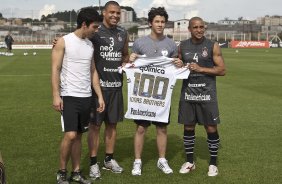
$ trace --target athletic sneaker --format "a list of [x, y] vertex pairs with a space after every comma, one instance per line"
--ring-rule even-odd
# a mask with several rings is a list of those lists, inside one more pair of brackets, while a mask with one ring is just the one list
[[194, 163], [186, 162], [181, 166], [181, 170], [180, 168], [179, 173], [184, 174], [188, 173], [193, 170], [195, 169], [195, 164]]
[[173, 170], [170, 168], [166, 159], [159, 159], [157, 163], [157, 167], [161, 170], [166, 174], [170, 174], [173, 173]]
[[[4, 164], [0, 161], [0, 183], [2, 184], [6, 184], [6, 177]], [[0, 156], [1, 158], [1, 154], [0, 152]]]
[[67, 179], [67, 171], [65, 171], [59, 170], [57, 173], [57, 177], [56, 175], [57, 179], [57, 184], [69, 184], [69, 181]]
[[209, 165], [208, 177], [209, 176], [217, 176], [218, 174], [218, 170], [217, 166], [213, 165]]
[[90, 173], [89, 174], [90, 178], [95, 180], [101, 178], [101, 174], [99, 169], [99, 165], [97, 163], [95, 164], [90, 166]]
[[75, 171], [77, 172], [72, 172], [70, 177], [70, 181], [76, 182], [80, 184], [92, 184], [92, 182], [88, 180], [83, 176], [82, 175], [80, 171]]
[[140, 161], [134, 161], [133, 165], [132, 174], [132, 175], [136, 176], [141, 175], [142, 162]]
[[103, 169], [110, 170], [114, 173], [121, 173], [123, 172], [123, 168], [119, 166], [116, 160], [112, 159], [111, 160], [106, 162], [105, 160], [104, 163]]

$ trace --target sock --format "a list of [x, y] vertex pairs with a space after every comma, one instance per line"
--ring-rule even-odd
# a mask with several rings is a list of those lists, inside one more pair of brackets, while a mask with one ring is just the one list
[[111, 160], [112, 158], [113, 160], [113, 152], [112, 154], [106, 153], [105, 156], [105, 162], [107, 162]]
[[67, 173], [67, 170], [65, 169], [61, 169], [57, 172], [62, 173]]
[[159, 158], [158, 161], [163, 162], [167, 160], [164, 158]]
[[217, 131], [213, 133], [207, 133], [207, 141], [210, 154], [210, 160], [209, 165], [215, 165], [216, 167], [217, 163], [217, 158], [219, 145], [220, 141], [218, 132]]
[[90, 166], [95, 165], [97, 162], [97, 156], [93, 156], [95, 157], [90, 157]]
[[191, 163], [195, 162], [193, 161], [193, 157], [194, 151], [193, 153], [195, 141], [195, 130], [184, 130], [184, 133], [183, 140], [186, 156], [186, 161]]
[[142, 159], [135, 159], [135, 161], [133, 162], [139, 163], [143, 162], [140, 160]]

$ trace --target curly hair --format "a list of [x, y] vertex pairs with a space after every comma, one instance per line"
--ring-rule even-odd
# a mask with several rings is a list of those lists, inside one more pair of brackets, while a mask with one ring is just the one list
[[160, 7], [156, 8], [152, 7], [149, 12], [148, 15], [148, 22], [151, 23], [153, 22], [154, 17], [159, 16], [157, 15], [161, 16], [164, 16], [165, 18], [165, 22], [169, 21], [168, 20], [168, 15], [164, 7]]

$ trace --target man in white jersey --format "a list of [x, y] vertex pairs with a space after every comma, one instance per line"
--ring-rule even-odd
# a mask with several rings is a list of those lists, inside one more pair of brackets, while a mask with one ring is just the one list
[[125, 115], [125, 118], [134, 119], [153, 121], [156, 121], [164, 123], [168, 123], [169, 119], [169, 115], [171, 103], [171, 97], [173, 89], [177, 79], [187, 79], [190, 72], [188, 68], [186, 67], [179, 68], [173, 63], [174, 59], [162, 56], [160, 57], [138, 57], [133, 63], [129, 63], [125, 65], [122, 69], [126, 72], [128, 87], [128, 109]]
[[[151, 34], [147, 36], [137, 39], [134, 43], [132, 48], [132, 52], [133, 52], [130, 56], [130, 61], [132, 62], [140, 55], [145, 55], [148, 57], [164, 56], [172, 58], [177, 57], [177, 47], [174, 41], [164, 36], [164, 30], [166, 23], [168, 20], [168, 15], [166, 11], [162, 6], [157, 8], [151, 8], [148, 14], [148, 22], [151, 29]], [[145, 134], [148, 127], [152, 124], [156, 125], [157, 135], [157, 145], [159, 156], [157, 167], [166, 174], [174, 173], [173, 171], [169, 166], [167, 161], [165, 157], [166, 152], [167, 140], [167, 126], [169, 122], [148, 121], [144, 120], [134, 120], [137, 126], [135, 134], [134, 143], [135, 160], [133, 164], [132, 175], [141, 175], [142, 164], [141, 157], [143, 149]], [[175, 59], [173, 61], [175, 65], [179, 67], [183, 64], [181, 60]]]
[[91, 89], [91, 82], [93, 83], [93, 87], [99, 99], [99, 106], [96, 111], [102, 112], [104, 109], [104, 102], [99, 83], [99, 78], [94, 64], [93, 64], [93, 46], [91, 42], [88, 38], [92, 36], [97, 30], [100, 17], [97, 11], [94, 8], [89, 7], [80, 9], [77, 18], [77, 29], [72, 33], [60, 38], [57, 42], [52, 51], [52, 73], [51, 77], [52, 83], [53, 107], [56, 111], [60, 112], [61, 116], [62, 129], [64, 134], [60, 147], [60, 162], [59, 170], [57, 173], [57, 184], [68, 184], [69, 182], [67, 178], [67, 164], [70, 156], [72, 161], [72, 169], [70, 181], [86, 184], [92, 183], [82, 176], [80, 169], [81, 143], [82, 133], [87, 131], [90, 114], [90, 105], [92, 92]]

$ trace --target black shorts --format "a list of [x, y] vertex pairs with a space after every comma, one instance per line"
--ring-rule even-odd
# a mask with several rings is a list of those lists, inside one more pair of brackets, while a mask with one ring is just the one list
[[198, 103], [183, 101], [179, 101], [179, 106], [178, 123], [186, 125], [194, 125], [197, 123], [201, 125], [215, 125], [220, 123], [219, 113], [218, 106], [217, 102], [205, 103]]
[[63, 104], [63, 110], [61, 116], [62, 131], [65, 132], [74, 131], [82, 133], [87, 131], [88, 129], [90, 115], [90, 111], [91, 97], [76, 97], [64, 96], [63, 98], [62, 96]]
[[140, 126], [147, 127], [151, 125], [152, 124], [156, 126], [163, 127], [167, 126], [168, 124], [169, 126], [170, 121], [167, 123], [154, 121], [140, 120], [134, 120], [135, 123]]
[[104, 122], [109, 123], [115, 123], [123, 121], [124, 112], [123, 103], [123, 97], [122, 90], [105, 90], [103, 91], [102, 91], [105, 104], [105, 110], [101, 113], [97, 112], [97, 107], [99, 106], [98, 101], [97, 95], [95, 93], [92, 97], [91, 107], [90, 122], [91, 124], [95, 124], [100, 125]]

